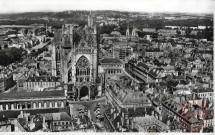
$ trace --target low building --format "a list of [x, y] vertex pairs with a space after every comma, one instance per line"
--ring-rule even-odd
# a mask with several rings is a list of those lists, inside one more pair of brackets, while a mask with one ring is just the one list
[[0, 117], [0, 132], [12, 132], [12, 127], [11, 123], [8, 118], [7, 118], [3, 115], [1, 116]]
[[28, 58], [26, 59], [21, 63], [26, 66], [38, 68], [38, 64], [35, 60]]
[[2, 76], [0, 76], [0, 91], [3, 92], [7, 90], [15, 85], [15, 82], [13, 80], [13, 75], [12, 74], [6, 75], [7, 74], [2, 74]]
[[114, 54], [115, 58], [117, 58], [121, 60], [125, 60], [125, 58], [131, 55], [133, 51], [133, 50], [134, 49], [129, 46], [117, 46], [119, 47], [115, 47], [114, 50]]
[[199, 98], [203, 99], [207, 99], [211, 101], [213, 101], [213, 89], [209, 88], [197, 88], [199, 89], [194, 89], [193, 91]]
[[18, 115], [16, 122], [16, 132], [51, 132], [51, 131], [48, 126], [48, 122], [47, 122], [45, 117], [44, 114], [40, 114], [32, 115], [29, 113], [28, 113], [21, 111], [20, 115]]
[[108, 74], [118, 74], [122, 73], [123, 68], [123, 64], [119, 59], [115, 58], [102, 58], [104, 59], [100, 60], [101, 66], [107, 75]]
[[131, 80], [124, 80], [119, 78], [116, 80], [113, 78], [109, 78], [109, 80], [107, 80], [107, 85], [105, 93], [106, 98], [106, 102], [109, 106], [109, 110], [108, 108], [104, 115], [105, 117], [105, 127], [108, 127], [108, 131], [113, 132], [113, 131], [124, 132], [135, 132], [132, 130], [134, 130], [131, 126], [131, 122], [133, 118], [140, 116], [144, 116], [147, 114], [151, 114], [152, 116], [152, 104], [151, 102], [141, 90], [140, 92], [137, 85], [133, 85]]
[[[188, 132], [198, 132], [203, 130], [203, 128], [213, 125], [212, 120], [213, 122], [213, 118], [211, 108], [207, 107], [206, 102], [205, 100], [200, 99], [196, 99], [195, 96], [191, 97], [179, 96], [167, 100], [163, 102], [162, 103], [163, 108], [162, 111], [163, 117], [166, 116], [171, 117], [175, 120], [180, 123], [184, 130]], [[172, 124], [168, 121], [167, 121], [168, 125]]]
[[56, 90], [54, 91], [40, 91], [26, 92], [22, 92], [4, 93], [0, 94], [0, 111], [19, 110], [31, 110], [38, 109], [57, 108], [64, 108], [66, 105], [66, 92], [63, 90]]
[[133, 60], [129, 60], [125, 65], [125, 71], [130, 75], [136, 79], [142, 82], [147, 82], [148, 73], [150, 69], [148, 65], [142, 62], [140, 62], [138, 63], [137, 61]]
[[144, 117], [137, 117], [133, 119], [133, 124], [134, 128], [138, 129], [139, 132], [168, 132], [169, 130], [169, 126], [164, 123], [153, 116], [148, 116]]
[[165, 78], [166, 73], [164, 73], [164, 69], [162, 68], [151, 68], [146, 64], [142, 62], [140, 62], [133, 60], [129, 60], [128, 63], [125, 64], [125, 70], [128, 74], [137, 79], [143, 82], [161, 82], [163, 78], [164, 76]]
[[43, 114], [48, 124], [48, 128], [51, 130], [49, 131], [56, 132], [70, 131], [74, 130], [74, 127], [72, 118], [65, 112], [61, 112], [59, 113], [49, 113]]
[[24, 89], [35, 90], [40, 91], [46, 89], [44, 88], [56, 87], [60, 85], [61, 84], [59, 79], [58, 77], [48, 76], [36, 76], [34, 77], [30, 77], [25, 81], [24, 85]]
[[163, 51], [162, 52], [159, 48], [155, 48], [153, 49], [148, 49], [144, 50], [146, 51], [146, 56], [152, 58], [158, 58], [164, 54]]

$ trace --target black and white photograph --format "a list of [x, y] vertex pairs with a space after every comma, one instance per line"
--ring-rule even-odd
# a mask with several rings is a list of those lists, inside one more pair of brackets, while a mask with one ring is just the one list
[[84, 133], [120, 133], [127, 132], [131, 134], [138, 131], [142, 134], [157, 133], [214, 133], [214, 82], [213, 78], [214, 44], [214, 18], [215, 0], [209, 0], [0, 0], [0, 132], [11, 132], [43, 132]]

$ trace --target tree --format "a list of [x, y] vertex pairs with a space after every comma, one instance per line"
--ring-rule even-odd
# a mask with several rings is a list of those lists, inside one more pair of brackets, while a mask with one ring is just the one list
[[27, 35], [28, 31], [27, 27], [24, 31], [24, 34]]
[[10, 47], [12, 48], [1, 50], [0, 51], [0, 65], [6, 66], [17, 61], [18, 61], [22, 60], [23, 52], [25, 52], [22, 48], [18, 49], [19, 48]]
[[8, 48], [8, 45], [6, 44], [4, 44], [4, 48]]
[[176, 31], [177, 35], [181, 35], [181, 31], [178, 30]]
[[113, 31], [114, 31], [117, 26], [113, 25], [105, 25], [101, 27], [100, 30], [100, 34], [105, 34], [103, 33], [108, 34], [109, 34]]
[[189, 26], [185, 31], [185, 36], [189, 38], [190, 38], [191, 35], [190, 35], [192, 31]]

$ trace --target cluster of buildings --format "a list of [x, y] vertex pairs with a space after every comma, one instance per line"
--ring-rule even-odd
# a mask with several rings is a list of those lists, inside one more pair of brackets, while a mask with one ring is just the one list
[[[93, 18], [91, 14], [88, 17], [88, 25], [81, 27], [71, 24], [64, 24], [61, 29], [55, 30], [54, 37], [47, 46], [47, 51], [41, 53], [34, 57], [28, 57], [23, 62], [9, 65], [8, 67], [1, 68], [0, 91], [0, 111], [3, 117], [0, 121], [0, 129], [5, 131], [38, 132], [93, 132], [98, 131], [121, 132], [202, 132], [207, 128], [213, 126], [213, 104], [214, 100], [213, 93], [213, 42], [182, 37], [174, 37], [162, 36], [154, 37], [150, 35], [145, 35], [142, 39], [138, 34], [139, 29], [135, 28], [127, 28], [125, 36], [115, 30], [109, 34], [100, 35], [100, 41], [98, 41], [96, 27], [93, 23]], [[100, 103], [104, 102], [103, 110], [97, 109], [97, 116], [104, 116], [104, 120], [99, 120], [100, 124], [104, 126], [105, 130], [101, 130], [97, 124], [99, 122], [94, 117], [93, 106], [96, 102]], [[38, 51], [39, 46], [33, 48]]]
[[[44, 31], [41, 31], [41, 33], [37, 33], [35, 32], [41, 29], [41, 28], [31, 26], [33, 27], [19, 28], [19, 30], [14, 29], [10, 28], [1, 28], [3, 33], [2, 32], [0, 39], [1, 37], [1, 48], [10, 47], [22, 48], [28, 50], [29, 52], [31, 48], [41, 43], [46, 42], [46, 36]], [[27, 34], [26, 32], [27, 29]]]
[[[105, 90], [106, 101], [110, 108], [105, 113], [106, 126], [111, 130], [108, 131], [131, 132], [139, 131], [144, 132], [203, 132], [206, 128], [213, 127], [213, 75], [212, 76], [213, 68], [213, 42], [201, 39], [195, 39], [175, 36], [173, 37], [163, 36], [159, 35], [155, 38], [149, 35], [141, 38], [133, 31], [139, 31], [133, 27], [132, 35], [129, 34], [129, 28], [128, 28], [125, 36], [116, 31], [113, 32], [109, 35], [103, 35], [101, 41], [101, 66], [104, 70], [106, 75]], [[190, 108], [184, 110], [180, 110], [184, 103], [190, 101], [190, 100], [202, 103], [200, 105], [192, 104]], [[120, 73], [116, 72], [111, 72], [112, 69], [118, 69], [117, 65], [122, 63], [123, 70]], [[123, 47], [123, 43], [129, 50], [122, 58]], [[117, 52], [118, 45], [120, 50], [121, 51]], [[198, 115], [206, 115], [202, 118]], [[113, 62], [108, 63], [111, 58]], [[119, 63], [116, 59], [120, 61]], [[200, 114], [195, 114], [197, 112]]]

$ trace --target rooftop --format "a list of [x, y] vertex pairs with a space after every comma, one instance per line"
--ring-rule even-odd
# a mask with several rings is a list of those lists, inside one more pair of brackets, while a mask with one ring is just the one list
[[29, 77], [26, 81], [35, 82], [58, 82], [59, 81], [59, 77], [49, 76], [37, 76], [33, 77]]
[[48, 113], [42, 114], [45, 116], [46, 120], [50, 120], [61, 121], [72, 121], [72, 118], [65, 112], [60, 112], [56, 113]]
[[162, 68], [154, 68], [150, 70], [149, 73], [151, 75], [155, 77], [158, 77], [162, 70], [165, 70]]
[[144, 68], [142, 69], [149, 70], [149, 66], [142, 62], [139, 62], [137, 65], [137, 67]]
[[193, 92], [199, 93], [212, 92], [213, 92], [213, 89], [209, 88], [201, 88], [197, 89], [194, 89]]
[[29, 58], [25, 59], [22, 63], [22, 64], [26, 64], [37, 63], [35, 60]]
[[33, 98], [40, 98], [55, 97], [64, 97], [65, 95], [64, 91], [62, 90], [56, 90], [54, 91], [40, 91], [26, 92], [22, 92], [6, 93], [1, 93], [0, 96], [0, 100], [9, 99], [18, 99]]
[[160, 121], [153, 116], [148, 116], [146, 117], [135, 117], [134, 119], [135, 123], [138, 123], [139, 125], [145, 127], [143, 126], [153, 125], [157, 125], [161, 127], [162, 128], [169, 129], [169, 127], [164, 123]]
[[105, 64], [122, 64], [122, 63], [119, 59], [115, 58], [105, 58], [101, 60], [100, 63]]

